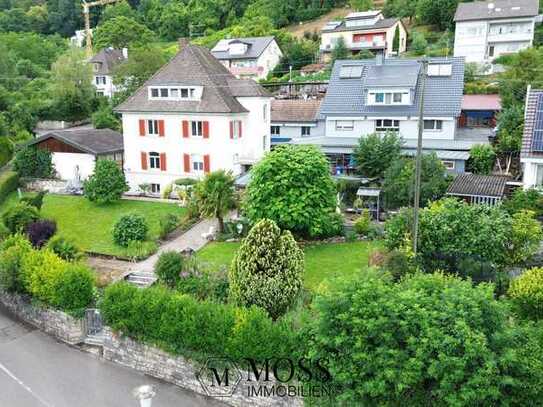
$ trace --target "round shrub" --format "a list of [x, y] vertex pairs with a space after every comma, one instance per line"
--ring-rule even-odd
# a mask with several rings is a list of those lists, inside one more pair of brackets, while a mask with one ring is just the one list
[[26, 234], [32, 244], [35, 248], [40, 248], [55, 234], [56, 230], [56, 223], [51, 220], [44, 219], [42, 220], [38, 220], [34, 222], [27, 225], [26, 230]]
[[36, 208], [25, 203], [20, 203], [8, 209], [2, 216], [2, 220], [4, 224], [8, 229], [12, 233], [16, 233], [25, 231], [26, 227], [31, 223], [37, 221], [40, 217], [37, 209]]
[[495, 300], [492, 287], [485, 284], [474, 286], [471, 282], [438, 274], [417, 274], [394, 283], [370, 274], [354, 280], [347, 280], [318, 295], [314, 301], [314, 316], [310, 319], [306, 356], [325, 361], [330, 375], [329, 387], [335, 389], [329, 405], [364, 406], [446, 406], [529, 405], [542, 397], [541, 382], [543, 378], [541, 352], [541, 331], [529, 324], [516, 324], [504, 302]]
[[32, 252], [32, 247], [29, 241], [24, 236], [17, 234], [9, 237], [3, 242], [0, 248], [0, 287], [9, 292], [24, 292], [23, 282], [21, 276], [21, 263], [24, 258]]
[[19, 176], [23, 177], [46, 178], [53, 176], [54, 172], [54, 167], [52, 161], [52, 156], [50, 152], [33, 146], [24, 147], [24, 148], [17, 152], [13, 164], [14, 169], [18, 172]]
[[84, 195], [91, 201], [101, 204], [109, 203], [117, 201], [121, 198], [122, 194], [129, 190], [123, 171], [115, 161], [106, 159], [102, 159], [97, 161], [94, 173], [84, 182]]
[[79, 313], [91, 304], [93, 299], [94, 283], [94, 276], [92, 272], [87, 266], [81, 264], [69, 263], [55, 279], [53, 284], [54, 288], [51, 302], [53, 306], [71, 313]]
[[184, 264], [184, 257], [180, 253], [173, 251], [167, 251], [160, 254], [159, 258], [154, 267], [155, 272], [161, 282], [172, 288], [176, 287], [176, 286], [180, 279], [180, 274]]
[[354, 224], [354, 229], [358, 235], [366, 235], [370, 228], [371, 223], [371, 219], [370, 214], [368, 209], [364, 209], [361, 214], [357, 219]]
[[52, 251], [64, 260], [68, 261], [72, 261], [77, 260], [81, 258], [82, 254], [81, 250], [73, 243], [60, 236], [54, 236], [49, 240], [47, 244], [47, 248]]
[[330, 165], [325, 155], [314, 146], [298, 146], [290, 145], [279, 147], [270, 152], [256, 165], [251, 169], [251, 180], [246, 190], [246, 198], [245, 211], [248, 218], [254, 223], [261, 219], [270, 219], [276, 222], [280, 228], [288, 230], [297, 235], [308, 237], [326, 237], [338, 233], [338, 216], [334, 215], [337, 207], [336, 196], [336, 186], [330, 174]]
[[47, 250], [32, 250], [23, 260], [21, 264], [21, 275], [25, 290], [35, 298], [49, 304], [53, 304], [54, 292], [56, 288], [55, 281], [64, 270], [67, 264], [59, 257], [51, 251]]
[[229, 296], [234, 303], [245, 306], [256, 305], [266, 310], [272, 318], [276, 318], [283, 314], [294, 302], [302, 287], [302, 275], [304, 268], [304, 260], [303, 253], [289, 231], [281, 231], [274, 221], [267, 219], [263, 219], [254, 226], [242, 243], [232, 262], [229, 274], [230, 285], [229, 290]]
[[126, 248], [130, 241], [145, 241], [148, 231], [148, 226], [144, 217], [138, 214], [128, 214], [123, 216], [115, 223], [113, 230], [113, 238], [115, 243]]
[[532, 268], [517, 278], [511, 281], [508, 293], [514, 306], [519, 314], [523, 317], [535, 320], [539, 320], [543, 318], [543, 268]]

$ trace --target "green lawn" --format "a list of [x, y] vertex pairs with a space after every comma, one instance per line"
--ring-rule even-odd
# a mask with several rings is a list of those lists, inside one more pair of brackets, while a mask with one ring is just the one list
[[[57, 222], [58, 234], [76, 243], [82, 250], [104, 254], [121, 256], [124, 250], [113, 243], [111, 230], [114, 224], [123, 214], [134, 212], [143, 215], [147, 220], [150, 230], [149, 236], [151, 240], [157, 239], [158, 234], [159, 220], [162, 215], [169, 213], [183, 214], [185, 209], [174, 204], [154, 202], [123, 200], [113, 204], [105, 205], [97, 205], [80, 196], [70, 196], [47, 194], [40, 214], [45, 218], [52, 219]], [[13, 193], [2, 206], [2, 212], [9, 206], [14, 204], [17, 200], [17, 196]]]
[[[325, 280], [340, 276], [352, 276], [366, 268], [368, 263], [368, 257], [372, 250], [380, 247], [380, 242], [354, 242], [352, 243], [337, 243], [310, 245], [305, 248], [305, 262], [306, 268], [304, 276], [304, 282], [306, 287], [312, 289], [317, 288], [319, 284]], [[230, 264], [235, 252], [239, 248], [239, 243], [217, 242], [212, 242], [206, 246], [197, 253], [197, 257], [214, 268]]]

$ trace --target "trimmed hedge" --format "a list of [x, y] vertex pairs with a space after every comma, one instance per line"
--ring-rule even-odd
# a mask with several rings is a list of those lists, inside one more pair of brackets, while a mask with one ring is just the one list
[[10, 193], [17, 189], [19, 182], [19, 177], [17, 172], [11, 171], [7, 171], [0, 173], [0, 203], [4, 202]]
[[30, 242], [22, 235], [18, 234], [8, 237], [0, 246], [0, 286], [7, 291], [26, 294], [30, 294], [33, 298], [53, 307], [69, 313], [77, 317], [81, 316], [84, 309], [94, 301], [94, 275], [89, 267], [79, 263], [67, 262], [48, 249], [36, 250], [32, 248]]
[[262, 309], [256, 307], [242, 308], [205, 301], [200, 301], [188, 295], [180, 294], [162, 287], [155, 287], [142, 290], [125, 282], [119, 282], [106, 288], [100, 308], [106, 324], [128, 336], [160, 347], [169, 352], [201, 360], [210, 356], [225, 356], [236, 360], [251, 357], [259, 360], [284, 356], [291, 356], [295, 350], [296, 336], [290, 325], [284, 320], [273, 322]]

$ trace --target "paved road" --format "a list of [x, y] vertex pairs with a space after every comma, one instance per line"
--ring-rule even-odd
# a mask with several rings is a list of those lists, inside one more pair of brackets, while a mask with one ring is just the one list
[[143, 384], [153, 384], [157, 386], [157, 395], [153, 401], [153, 407], [183, 407], [222, 406], [219, 402], [179, 388], [105, 361], [56, 341], [51, 337], [17, 321], [4, 309], [0, 307], [0, 407], [137, 407], [138, 403], [131, 396], [131, 389]]

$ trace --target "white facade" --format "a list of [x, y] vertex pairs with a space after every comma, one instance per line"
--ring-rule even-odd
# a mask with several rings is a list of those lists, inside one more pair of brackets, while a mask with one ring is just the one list
[[524, 189], [537, 188], [543, 188], [543, 158], [521, 158], [521, 162], [523, 166], [523, 185]]
[[231, 59], [220, 59], [220, 62], [229, 69], [232, 74], [239, 78], [250, 78], [258, 80], [266, 78], [271, 71], [278, 65], [283, 55], [283, 54], [274, 38], [257, 58], [244, 58], [243, 55], [247, 50], [247, 44], [235, 43], [228, 45], [228, 49], [231, 56]]
[[324, 136], [325, 131], [324, 120], [319, 121], [305, 122], [289, 122], [271, 121], [271, 136], [275, 141], [277, 143], [281, 143], [280, 139], [286, 139], [290, 140], [299, 138], [308, 137]]
[[113, 83], [113, 77], [109, 75], [93, 75], [93, 85], [95, 86], [97, 94], [106, 97], [111, 98], [117, 90], [117, 87]]
[[[328, 116], [326, 120], [325, 129], [325, 133], [327, 137], [358, 137], [378, 132], [384, 132], [388, 130], [398, 131], [398, 134], [404, 139], [416, 139], [418, 136], [418, 117], [396, 117], [392, 116], [374, 117], [368, 117], [366, 120], [359, 117], [340, 117]], [[456, 121], [454, 117], [425, 117], [425, 128], [429, 128], [423, 131], [423, 139], [442, 140], [454, 140], [456, 129]], [[430, 126], [434, 129], [429, 130]]]
[[454, 51], [454, 56], [465, 57], [468, 63], [490, 64], [496, 58], [502, 55], [507, 54], [514, 53], [532, 46], [534, 34], [536, 18], [523, 17], [523, 18], [469, 21], [456, 23]]
[[[271, 97], [237, 97], [238, 101], [250, 112], [237, 114], [175, 113], [122, 113], [125, 156], [124, 170], [132, 193], [138, 192], [140, 183], [155, 184], [153, 190], [156, 194], [178, 178], [202, 178], [207, 171], [225, 170], [232, 171], [234, 176], [240, 175], [249, 166], [259, 161], [270, 148], [270, 115]], [[163, 121], [163, 135], [140, 135], [140, 120], [152, 120]], [[191, 135], [192, 125], [190, 125], [188, 137], [184, 137], [183, 122], [208, 122], [208, 137]], [[231, 122], [241, 122], [241, 137], [231, 138]], [[166, 159], [166, 166], [161, 165], [154, 169], [151, 163], [151, 153], [157, 153], [160, 160]], [[186, 165], [187, 156], [190, 161], [188, 171]], [[142, 164], [144, 153], [146, 158], [146, 165]], [[205, 159], [209, 168], [203, 167]]]
[[77, 171], [82, 180], [84, 180], [94, 173], [95, 163], [95, 156], [91, 154], [79, 153], [74, 153], [52, 152], [52, 162], [55, 168], [55, 170], [60, 179], [65, 180], [73, 180]]
[[390, 56], [394, 54], [393, 49], [393, 43], [396, 29], [399, 29], [399, 54], [406, 51], [407, 32], [403, 24], [399, 20], [394, 24], [387, 28], [372, 29], [361, 26], [357, 26], [347, 27], [343, 30], [327, 32], [323, 31], [321, 34], [321, 43], [320, 48], [321, 52], [325, 53], [325, 60], [327, 54], [332, 52], [339, 39], [343, 38], [346, 47], [353, 52], [357, 52], [363, 50], [368, 50], [383, 49], [386, 55]]

